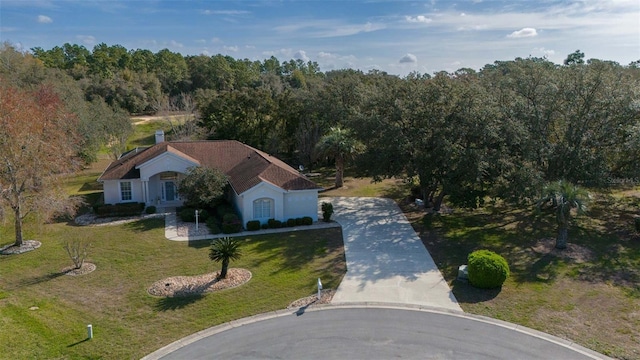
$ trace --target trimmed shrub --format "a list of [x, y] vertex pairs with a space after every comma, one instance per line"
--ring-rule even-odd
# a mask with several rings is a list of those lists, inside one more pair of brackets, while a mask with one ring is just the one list
[[199, 209], [198, 212], [199, 221], [206, 222], [210, 217], [210, 216], [209, 212], [205, 209]]
[[222, 231], [224, 234], [237, 233], [241, 231], [242, 229], [242, 225], [239, 220], [235, 220], [232, 222], [223, 222], [222, 227]]
[[270, 226], [266, 223], [262, 224], [261, 225], [261, 229], [268, 229], [269, 227]]
[[331, 216], [333, 213], [333, 206], [332, 204], [327, 202], [323, 202], [321, 205], [321, 208], [323, 216], [323, 221], [328, 222], [330, 221]]
[[286, 223], [287, 227], [292, 227], [296, 226], [296, 222], [295, 219], [291, 218], [292, 219], [288, 219]]
[[183, 222], [195, 222], [195, 209], [187, 207], [185, 207], [180, 210], [179, 215], [179, 216]]
[[234, 213], [226, 213], [222, 218], [222, 222], [225, 223], [229, 223], [237, 221], [239, 221], [239, 220], [238, 216]]
[[222, 231], [215, 217], [210, 217], [206, 220], [206, 224], [212, 234], [220, 234]]
[[282, 221], [273, 219], [269, 219], [268, 223], [268, 227], [274, 229], [275, 229], [283, 227], [283, 225]]
[[216, 212], [217, 216], [221, 219], [227, 214], [230, 213], [235, 214], [235, 210], [233, 208], [230, 204], [225, 202], [216, 206]]
[[145, 210], [146, 214], [155, 214], [157, 210], [155, 206], [148, 206]]
[[261, 225], [260, 221], [256, 220], [250, 220], [252, 221], [248, 221], [246, 225], [246, 229], [249, 231], [255, 231], [260, 230], [261, 226]]
[[94, 205], [93, 209], [96, 216], [101, 217], [116, 217], [135, 216], [140, 215], [145, 208], [145, 203], [125, 203], [123, 204], [114, 204]]
[[634, 223], [636, 232], [640, 232], [640, 218], [634, 218]]
[[310, 217], [306, 216], [302, 218], [302, 225], [312, 225], [313, 223], [313, 219]]
[[501, 256], [489, 250], [478, 250], [471, 253], [468, 257], [468, 272], [469, 282], [474, 286], [480, 288], [488, 289], [501, 287], [509, 275], [510, 273], [507, 261]]
[[303, 218], [296, 218], [295, 221], [295, 225], [297, 226], [304, 225]]

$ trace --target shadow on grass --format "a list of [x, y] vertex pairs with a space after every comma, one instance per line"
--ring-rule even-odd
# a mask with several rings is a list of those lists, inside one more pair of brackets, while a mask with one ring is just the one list
[[159, 298], [154, 308], [159, 311], [165, 311], [181, 309], [189, 305], [198, 301], [205, 296], [201, 294], [195, 294], [190, 296], [170, 297]]
[[199, 249], [206, 248], [211, 246], [213, 240], [211, 239], [208, 239], [204, 240], [188, 240], [188, 247]]
[[24, 287], [35, 285], [45, 282], [53, 280], [59, 277], [64, 276], [64, 273], [60, 272], [53, 272], [48, 274], [43, 275], [24, 279], [16, 282], [14, 289], [7, 288], [7, 290], [13, 290], [18, 289]]
[[83, 343], [88, 341], [90, 340], [89, 338], [85, 338], [85, 339], [79, 341], [75, 343], [68, 345], [67, 344], [67, 348], [75, 347], [76, 346]]
[[459, 303], [465, 303], [470, 304], [483, 302], [491, 300], [498, 296], [502, 289], [501, 288], [491, 289], [482, 289], [474, 287], [467, 282], [459, 280], [455, 280], [452, 287], [452, 291], [456, 298]]
[[256, 251], [260, 253], [260, 256], [256, 258], [251, 266], [259, 266], [264, 263], [274, 261], [275, 259], [282, 258], [283, 262], [276, 273], [283, 271], [295, 271], [302, 268], [315, 259], [323, 257], [334, 252], [343, 246], [342, 236], [342, 232], [340, 228], [330, 228], [332, 229], [312, 230], [272, 234], [261, 236], [257, 236], [245, 239], [245, 241], [256, 243]]
[[137, 232], [143, 232], [161, 228], [164, 229], [165, 225], [165, 221], [164, 218], [150, 218], [152, 219], [147, 219], [135, 221], [127, 223], [123, 225], [128, 229]]

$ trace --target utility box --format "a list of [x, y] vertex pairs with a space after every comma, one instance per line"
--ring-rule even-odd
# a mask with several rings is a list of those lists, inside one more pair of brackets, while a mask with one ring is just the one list
[[458, 280], [467, 281], [468, 281], [468, 269], [466, 264], [464, 265], [459, 266], [458, 271]]

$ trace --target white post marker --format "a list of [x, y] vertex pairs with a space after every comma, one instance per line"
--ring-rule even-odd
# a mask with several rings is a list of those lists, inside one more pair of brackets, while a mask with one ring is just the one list
[[198, 211], [199, 210], [195, 210], [195, 217], [196, 231], [198, 231], [199, 224], [198, 221], [199, 216]]
[[319, 277], [317, 283], [318, 289], [317, 298], [319, 302], [321, 298], [321, 296], [322, 284], [320, 279]]
[[87, 334], [88, 339], [92, 339], [93, 337], [93, 332], [92, 325], [90, 324], [88, 325], [87, 326], [87, 330], [88, 336]]

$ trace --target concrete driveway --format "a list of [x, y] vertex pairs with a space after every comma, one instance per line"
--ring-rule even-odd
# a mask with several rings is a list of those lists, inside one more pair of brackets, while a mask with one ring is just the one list
[[389, 198], [335, 197], [333, 198], [321, 198], [319, 202], [331, 202], [335, 210], [332, 218], [342, 226], [347, 266], [347, 272], [331, 302], [335, 304], [370, 302], [422, 305], [462, 311], [456, 299], [430, 255], [398, 206]]

